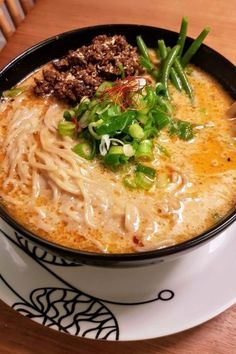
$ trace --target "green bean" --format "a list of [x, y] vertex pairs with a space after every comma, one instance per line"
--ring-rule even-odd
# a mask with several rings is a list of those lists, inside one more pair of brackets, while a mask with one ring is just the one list
[[208, 34], [210, 30], [209, 26], [203, 29], [203, 30], [199, 35], [194, 41], [188, 49], [183, 56], [181, 60], [182, 67], [185, 68], [187, 64], [188, 64], [192, 57], [197, 51]]
[[[173, 84], [180, 92], [182, 90], [182, 86], [181, 81], [178, 76], [174, 68], [171, 68], [170, 73], [170, 77]], [[164, 40], [158, 40], [158, 47], [160, 55], [161, 61], [163, 61], [166, 57], [168, 53], [168, 51], [165, 44]]]
[[151, 61], [150, 58], [147, 47], [141, 36], [140, 35], [136, 37], [137, 45], [142, 56], [146, 59], [150, 61]]
[[166, 58], [165, 57], [167, 56], [167, 50], [164, 40], [158, 40], [158, 47], [160, 55], [160, 59], [162, 60]]
[[171, 81], [176, 88], [177, 89], [180, 91], [182, 90], [182, 84], [180, 79], [175, 69], [172, 67], [170, 71], [170, 77]]
[[157, 82], [157, 80], [159, 77], [159, 71], [154, 69], [150, 72], [151, 77], [152, 76]]
[[146, 45], [141, 36], [137, 36], [136, 39], [137, 45], [141, 54], [140, 58], [140, 62], [143, 67], [147, 69], [148, 73], [156, 80], [158, 79], [159, 73], [155, 68], [153, 63], [152, 62], [148, 52], [148, 49]]
[[181, 26], [178, 39], [177, 42], [178, 45], [180, 45], [179, 57], [181, 57], [183, 50], [186, 38], [187, 31], [188, 25], [188, 19], [187, 17], [183, 17], [182, 19]]
[[156, 95], [161, 94], [165, 94], [165, 88], [161, 82], [158, 82], [156, 85]]
[[179, 52], [180, 48], [180, 46], [179, 45], [175, 45], [168, 54], [165, 60], [163, 68], [162, 76], [161, 81], [166, 90], [166, 94], [168, 99], [170, 99], [170, 96], [168, 90], [168, 80], [170, 73], [171, 68]]
[[146, 69], [148, 70], [146, 71], [152, 71], [154, 67], [153, 63], [149, 60], [142, 56], [140, 56], [140, 62], [142, 66]]
[[157, 80], [157, 79], [159, 75], [159, 74], [158, 70], [156, 70], [152, 62], [144, 57], [142, 56], [140, 56], [140, 63], [154, 79]]
[[183, 68], [180, 63], [179, 59], [177, 57], [174, 62], [174, 67], [176, 71], [182, 82], [183, 87], [184, 89], [191, 99], [192, 101], [193, 99], [193, 92]]

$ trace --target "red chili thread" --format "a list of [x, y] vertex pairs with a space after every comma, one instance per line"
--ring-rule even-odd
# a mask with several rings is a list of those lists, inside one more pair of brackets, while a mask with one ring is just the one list
[[76, 126], [76, 131], [79, 132], [81, 131], [81, 128], [79, 123], [76, 117], [74, 116], [72, 117], [72, 121]]
[[111, 100], [116, 104], [118, 105], [124, 110], [131, 106], [132, 102], [132, 97], [133, 93], [139, 89], [138, 76], [129, 76], [122, 80], [119, 79], [115, 81], [115, 85], [113, 87], [105, 89], [101, 94], [101, 98], [104, 98], [104, 96], [108, 95]]

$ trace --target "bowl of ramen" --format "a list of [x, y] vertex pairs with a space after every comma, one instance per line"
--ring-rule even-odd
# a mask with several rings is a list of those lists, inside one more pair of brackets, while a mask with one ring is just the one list
[[225, 230], [236, 218], [235, 208], [236, 186], [236, 149], [235, 126], [236, 108], [233, 102], [236, 98], [236, 67], [222, 56], [202, 43], [210, 30], [206, 27], [195, 40], [186, 36], [188, 21], [183, 17], [179, 33], [154, 27], [137, 25], [101, 25], [66, 32], [44, 41], [25, 51], [5, 67], [1, 72], [0, 138], [1, 142], [0, 166], [0, 216], [7, 224], [26, 239], [56, 255], [84, 264], [108, 266], [134, 266], [153, 263], [179, 256], [202, 245]]

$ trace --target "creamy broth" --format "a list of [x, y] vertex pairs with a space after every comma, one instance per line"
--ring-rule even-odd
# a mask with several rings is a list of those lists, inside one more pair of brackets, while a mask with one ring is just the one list
[[[195, 102], [192, 106], [187, 95], [170, 88], [175, 117], [197, 124], [196, 133], [193, 139], [188, 142], [169, 136], [163, 129], [155, 140], [154, 160], [148, 164], [157, 170], [157, 182], [149, 191], [127, 190], [122, 182], [122, 172], [113, 172], [102, 165], [99, 160], [87, 161], [71, 151], [74, 143], [70, 137], [62, 138], [57, 134], [57, 125], [61, 119], [66, 106], [51, 97], [42, 98], [34, 96], [29, 89], [13, 100], [2, 102], [0, 108], [0, 133], [1, 147], [0, 194], [2, 202], [11, 215], [21, 224], [33, 232], [48, 240], [65, 246], [88, 251], [118, 253], [142, 251], [160, 248], [176, 244], [192, 238], [211, 227], [235, 205], [236, 189], [236, 146], [232, 123], [225, 117], [225, 113], [233, 101], [217, 82], [207, 74], [192, 66], [193, 71], [189, 79], [195, 94]], [[30, 88], [33, 82], [33, 77], [42, 75], [40, 70], [20, 84]], [[166, 156], [159, 149], [160, 144], [168, 150], [170, 156]]]

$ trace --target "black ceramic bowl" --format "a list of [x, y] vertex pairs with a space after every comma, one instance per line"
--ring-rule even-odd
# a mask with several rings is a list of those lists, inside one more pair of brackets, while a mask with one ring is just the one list
[[[75, 30], [58, 35], [42, 42], [25, 51], [5, 67], [0, 73], [0, 94], [14, 85], [37, 68], [51, 60], [65, 55], [71, 49], [75, 49], [83, 45], [88, 45], [95, 36], [101, 34], [106, 34], [111, 35], [118, 34], [125, 35], [127, 39], [131, 44], [135, 45], [135, 39], [137, 35], [141, 34], [149, 47], [155, 47], [158, 39], [164, 39], [167, 45], [173, 46], [176, 42], [178, 34], [168, 30], [153, 27], [137, 25], [101, 25]], [[205, 232], [190, 240], [177, 245], [158, 250], [129, 254], [101, 254], [81, 251], [61, 246], [44, 240], [26, 229], [19, 224], [0, 206], [0, 217], [9, 225], [12, 232], [16, 231], [28, 240], [55, 255], [69, 259], [79, 263], [92, 265], [118, 267], [139, 266], [167, 260], [182, 255], [191, 250], [202, 245], [219, 234], [235, 221], [236, 217], [236, 209], [231, 211], [216, 225]], [[235, 100], [236, 98], [236, 69], [234, 65], [217, 52], [204, 45], [202, 45], [192, 62], [216, 78]], [[189, 46], [192, 43], [193, 39], [188, 38], [185, 45]]]

